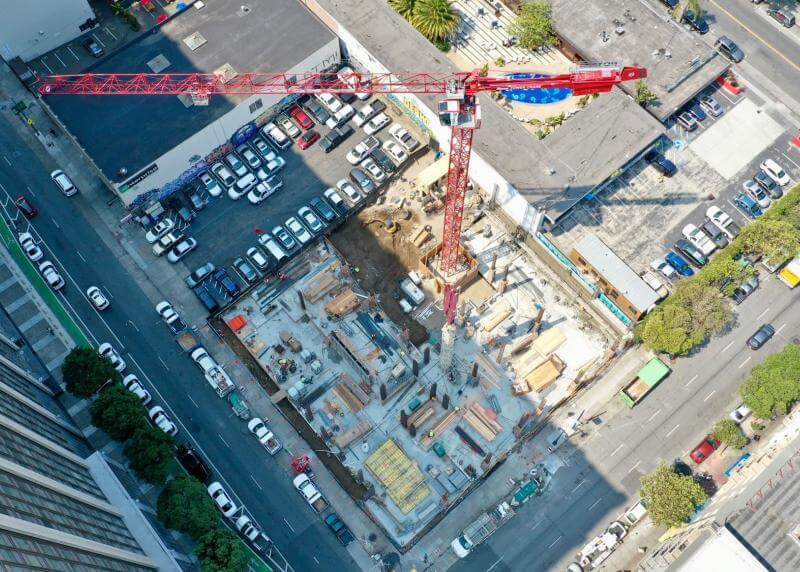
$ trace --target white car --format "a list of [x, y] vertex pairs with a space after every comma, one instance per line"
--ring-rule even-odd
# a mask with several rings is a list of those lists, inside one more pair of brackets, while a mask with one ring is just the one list
[[253, 417], [249, 421], [247, 426], [250, 432], [263, 444], [265, 444], [266, 439], [272, 436], [272, 432], [267, 427], [265, 423], [261, 418]]
[[716, 245], [711, 241], [709, 237], [693, 224], [687, 224], [682, 231], [683, 236], [699, 249], [703, 254], [707, 256], [716, 250]]
[[403, 163], [408, 159], [408, 155], [400, 145], [394, 141], [388, 140], [383, 143], [383, 149], [399, 166]]
[[760, 169], [779, 185], [784, 186], [788, 184], [792, 180], [789, 176], [778, 163], [771, 159], [767, 159], [760, 164]]
[[677, 271], [671, 266], [663, 259], [659, 258], [651, 262], [650, 266], [654, 270], [658, 272], [668, 278], [674, 277]]
[[317, 94], [316, 97], [319, 101], [333, 113], [340, 111], [344, 105], [342, 101], [332, 94], [323, 92], [324, 93]]
[[212, 197], [219, 197], [222, 193], [222, 189], [218, 181], [208, 173], [206, 172], [200, 175], [199, 178], [204, 188], [208, 194]]
[[301, 244], [304, 245], [311, 241], [313, 237], [305, 227], [294, 217], [291, 217], [285, 221], [285, 227], [294, 235]]
[[249, 192], [254, 187], [255, 187], [258, 181], [256, 176], [252, 173], [247, 173], [246, 175], [237, 180], [236, 184], [232, 187], [228, 189], [228, 195], [231, 200], [237, 200]]
[[350, 104], [346, 104], [338, 111], [333, 114], [334, 119], [336, 120], [337, 124], [341, 124], [353, 117], [355, 114], [355, 110]]
[[45, 261], [39, 264], [39, 269], [49, 286], [55, 291], [62, 289], [65, 285], [65, 281], [58, 271], [56, 269], [52, 262], [48, 261]]
[[139, 398], [143, 405], [147, 405], [152, 399], [151, 395], [143, 386], [137, 376], [133, 374], [129, 374], [121, 381], [124, 387]]
[[236, 520], [235, 525], [238, 531], [245, 537], [252, 542], [255, 542], [262, 535], [261, 531], [247, 515], [242, 515]]
[[242, 157], [250, 167], [254, 170], [261, 166], [261, 160], [250, 148], [245, 145], [243, 145], [236, 149], [241, 155]]
[[328, 202], [334, 207], [339, 208], [347, 208], [342, 197], [334, 188], [329, 188], [324, 191], [323, 195]]
[[732, 220], [729, 215], [728, 215], [717, 206], [712, 205], [707, 209], [706, 213], [706, 217], [717, 226], [721, 229], [725, 230], [724, 229], [731, 224]]
[[267, 175], [272, 176], [285, 167], [286, 163], [285, 159], [277, 155], [275, 158], [266, 162], [262, 171], [266, 171]]
[[309, 207], [305, 206], [298, 210], [298, 214], [300, 218], [311, 231], [312, 233], [317, 234], [324, 230], [324, 225]]
[[729, 418], [738, 424], [741, 424], [745, 419], [751, 415], [752, 411], [750, 408], [743, 404], [734, 410], [729, 414]]
[[51, 173], [51, 178], [58, 188], [67, 196], [73, 196], [79, 191], [68, 176], [61, 170], [56, 170]]
[[359, 203], [363, 198], [363, 197], [347, 179], [343, 179], [337, 182], [337, 189], [349, 199], [352, 204], [355, 205]]
[[399, 123], [395, 123], [389, 128], [389, 132], [406, 151], [412, 151], [419, 146], [419, 142], [404, 128]]
[[365, 124], [363, 128], [366, 134], [369, 135], [376, 133], [388, 125], [392, 121], [387, 114], [383, 113], [379, 113]]
[[175, 227], [174, 223], [171, 219], [165, 218], [152, 227], [146, 234], [145, 237], [148, 243], [152, 244], [165, 235]]
[[262, 183], [257, 184], [253, 189], [251, 189], [247, 195], [247, 198], [250, 203], [255, 205], [259, 204], [265, 200], [271, 193], [266, 186]]
[[221, 181], [224, 186], [229, 187], [235, 184], [236, 178], [230, 170], [226, 166], [221, 163], [214, 163], [211, 168], [211, 172]]
[[86, 294], [91, 302], [98, 310], [102, 310], [107, 309], [110, 305], [110, 301], [104, 296], [99, 287], [91, 286], [87, 289]]
[[250, 247], [246, 252], [247, 256], [258, 268], [262, 270], [266, 270], [269, 266], [269, 261], [266, 257], [261, 250], [255, 247]]
[[156, 427], [168, 435], [175, 436], [178, 432], [178, 428], [177, 426], [160, 406], [155, 406], [148, 411], [148, 416]]
[[152, 249], [153, 254], [157, 256], [161, 256], [171, 249], [174, 244], [184, 237], [181, 235], [170, 232], [159, 239], [154, 245]]
[[126, 363], [110, 343], [106, 342], [100, 345], [97, 350], [100, 355], [107, 358], [111, 361], [112, 365], [119, 373], [126, 369]]
[[225, 156], [225, 160], [232, 170], [237, 177], [243, 177], [248, 173], [248, 169], [245, 165], [235, 153], [230, 153]]
[[370, 136], [360, 142], [352, 149], [347, 153], [346, 158], [349, 163], [353, 165], [357, 165], [367, 157], [372, 151], [380, 146], [380, 140], [373, 136]]
[[238, 511], [238, 507], [233, 502], [223, 487], [219, 482], [215, 481], [208, 486], [207, 490], [218, 509], [221, 511], [224, 516], [229, 517], [233, 516]]
[[280, 149], [284, 149], [291, 145], [292, 141], [278, 126], [271, 122], [263, 127], [261, 132], [277, 147]]
[[386, 174], [377, 164], [370, 156], [361, 163], [361, 166], [375, 181], [379, 186], [386, 178]]
[[19, 242], [27, 257], [34, 262], [40, 260], [43, 256], [42, 250], [37, 246], [33, 237], [30, 233], [20, 233], [18, 236]]
[[256, 136], [251, 142], [252, 145], [265, 160], [270, 160], [270, 155], [275, 156], [275, 151], [262, 139]]
[[185, 237], [177, 242], [169, 252], [166, 259], [171, 263], [176, 263], [187, 255], [196, 248], [197, 244], [196, 239], [189, 237]]
[[283, 130], [286, 133], [292, 138], [297, 138], [302, 132], [298, 126], [289, 118], [284, 116], [279, 118], [278, 121], [279, 125]]

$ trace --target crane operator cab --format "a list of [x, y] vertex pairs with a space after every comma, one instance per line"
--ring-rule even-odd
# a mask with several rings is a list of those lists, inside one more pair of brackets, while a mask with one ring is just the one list
[[466, 129], [476, 129], [480, 127], [481, 115], [480, 104], [475, 96], [467, 96], [457, 99], [456, 98], [450, 99], [448, 90], [448, 98], [440, 101], [438, 104], [438, 115], [440, 123], [444, 126], [461, 128]]

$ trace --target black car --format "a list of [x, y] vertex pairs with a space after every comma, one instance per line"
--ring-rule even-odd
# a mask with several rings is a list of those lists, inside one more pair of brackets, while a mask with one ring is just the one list
[[674, 175], [677, 171], [675, 164], [660, 153], [654, 150], [652, 150], [645, 155], [645, 159], [656, 168], [659, 172], [668, 177]]
[[355, 540], [355, 539], [348, 527], [343, 522], [336, 513], [332, 513], [324, 518], [326, 523], [335, 534], [341, 543], [346, 546]]
[[735, 63], [739, 63], [744, 59], [745, 55], [735, 42], [726, 36], [722, 35], [716, 40], [715, 45], [720, 52], [721, 53], [730, 60]]
[[320, 139], [319, 144], [325, 153], [328, 153], [337, 147], [351, 135], [354, 133], [353, 127], [346, 123], [341, 125], [340, 125], [333, 129], [324, 137]]
[[93, 38], [87, 38], [83, 43], [83, 45], [88, 52], [96, 58], [100, 58], [104, 52], [102, 48]]
[[684, 239], [679, 239], [674, 246], [675, 250], [688, 259], [698, 267], [705, 265], [708, 261], [708, 258], [698, 249], [688, 241]]
[[207, 483], [211, 478], [212, 474], [208, 466], [197, 451], [190, 444], [181, 444], [177, 450], [177, 457], [179, 461], [189, 474], [203, 483]]
[[337, 213], [321, 198], [317, 197], [310, 201], [310, 206], [325, 222], [330, 223], [336, 220], [338, 217]]
[[703, 18], [702, 14], [696, 15], [690, 10], [686, 10], [683, 17], [684, 21], [693, 29], [702, 34], [706, 34], [709, 30], [709, 26], [705, 19]]
[[769, 324], [764, 324], [747, 340], [747, 344], [752, 350], [756, 350], [762, 347], [775, 333], [775, 329]]
[[716, 246], [721, 249], [728, 245], [728, 239], [724, 232], [715, 224], [711, 221], [707, 221], [699, 227], [705, 234], [709, 236]]
[[375, 161], [384, 171], [388, 173], [392, 173], [396, 172], [397, 168], [395, 164], [384, 151], [380, 148], [375, 148], [370, 154]]
[[316, 119], [318, 123], [325, 124], [330, 119], [330, 115], [317, 99], [313, 97], [309, 97], [306, 101], [302, 102], [302, 106]]
[[345, 104], [351, 104], [356, 101], [357, 98], [355, 94], [349, 93], [339, 93], [338, 96]]
[[732, 296], [733, 302], [737, 305], [741, 304], [750, 294], [756, 290], [759, 284], [758, 276], [753, 276], [738, 287], [735, 290]]
[[771, 198], [780, 198], [783, 194], [780, 186], [770, 177], [763, 171], [759, 170], [753, 177], [756, 182], [763, 190], [769, 194]]

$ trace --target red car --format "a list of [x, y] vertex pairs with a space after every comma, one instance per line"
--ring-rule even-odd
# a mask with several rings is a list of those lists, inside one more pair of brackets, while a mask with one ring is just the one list
[[298, 140], [298, 146], [302, 149], [306, 149], [320, 139], [320, 134], [313, 130], [306, 132], [302, 134]]
[[303, 129], [308, 130], [312, 128], [315, 124], [306, 113], [299, 106], [294, 106], [289, 110], [289, 114]]
[[698, 444], [690, 454], [691, 459], [698, 464], [702, 463], [720, 446], [721, 442], [716, 436], [709, 434]]
[[26, 197], [21, 195], [15, 200], [15, 204], [24, 217], [29, 220], [34, 218], [38, 215], [38, 210], [32, 205]]

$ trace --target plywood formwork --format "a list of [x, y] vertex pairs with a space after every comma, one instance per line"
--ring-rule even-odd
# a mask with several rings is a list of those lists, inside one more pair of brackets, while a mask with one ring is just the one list
[[425, 484], [424, 477], [419, 468], [402, 450], [392, 439], [388, 439], [366, 459], [365, 466], [383, 486], [392, 500], [403, 513], [407, 514], [417, 506], [431, 493], [430, 488]]
[[352, 289], [348, 288], [339, 294], [325, 306], [325, 312], [331, 316], [340, 318], [357, 309], [360, 304], [359, 299]]
[[482, 323], [481, 329], [485, 332], [489, 333], [512, 315], [513, 310], [510, 304], [504, 299], [490, 307], [489, 314], [481, 321]]
[[548, 387], [559, 378], [566, 365], [556, 356], [554, 355], [526, 376], [525, 381], [530, 389], [537, 392], [542, 391]]

